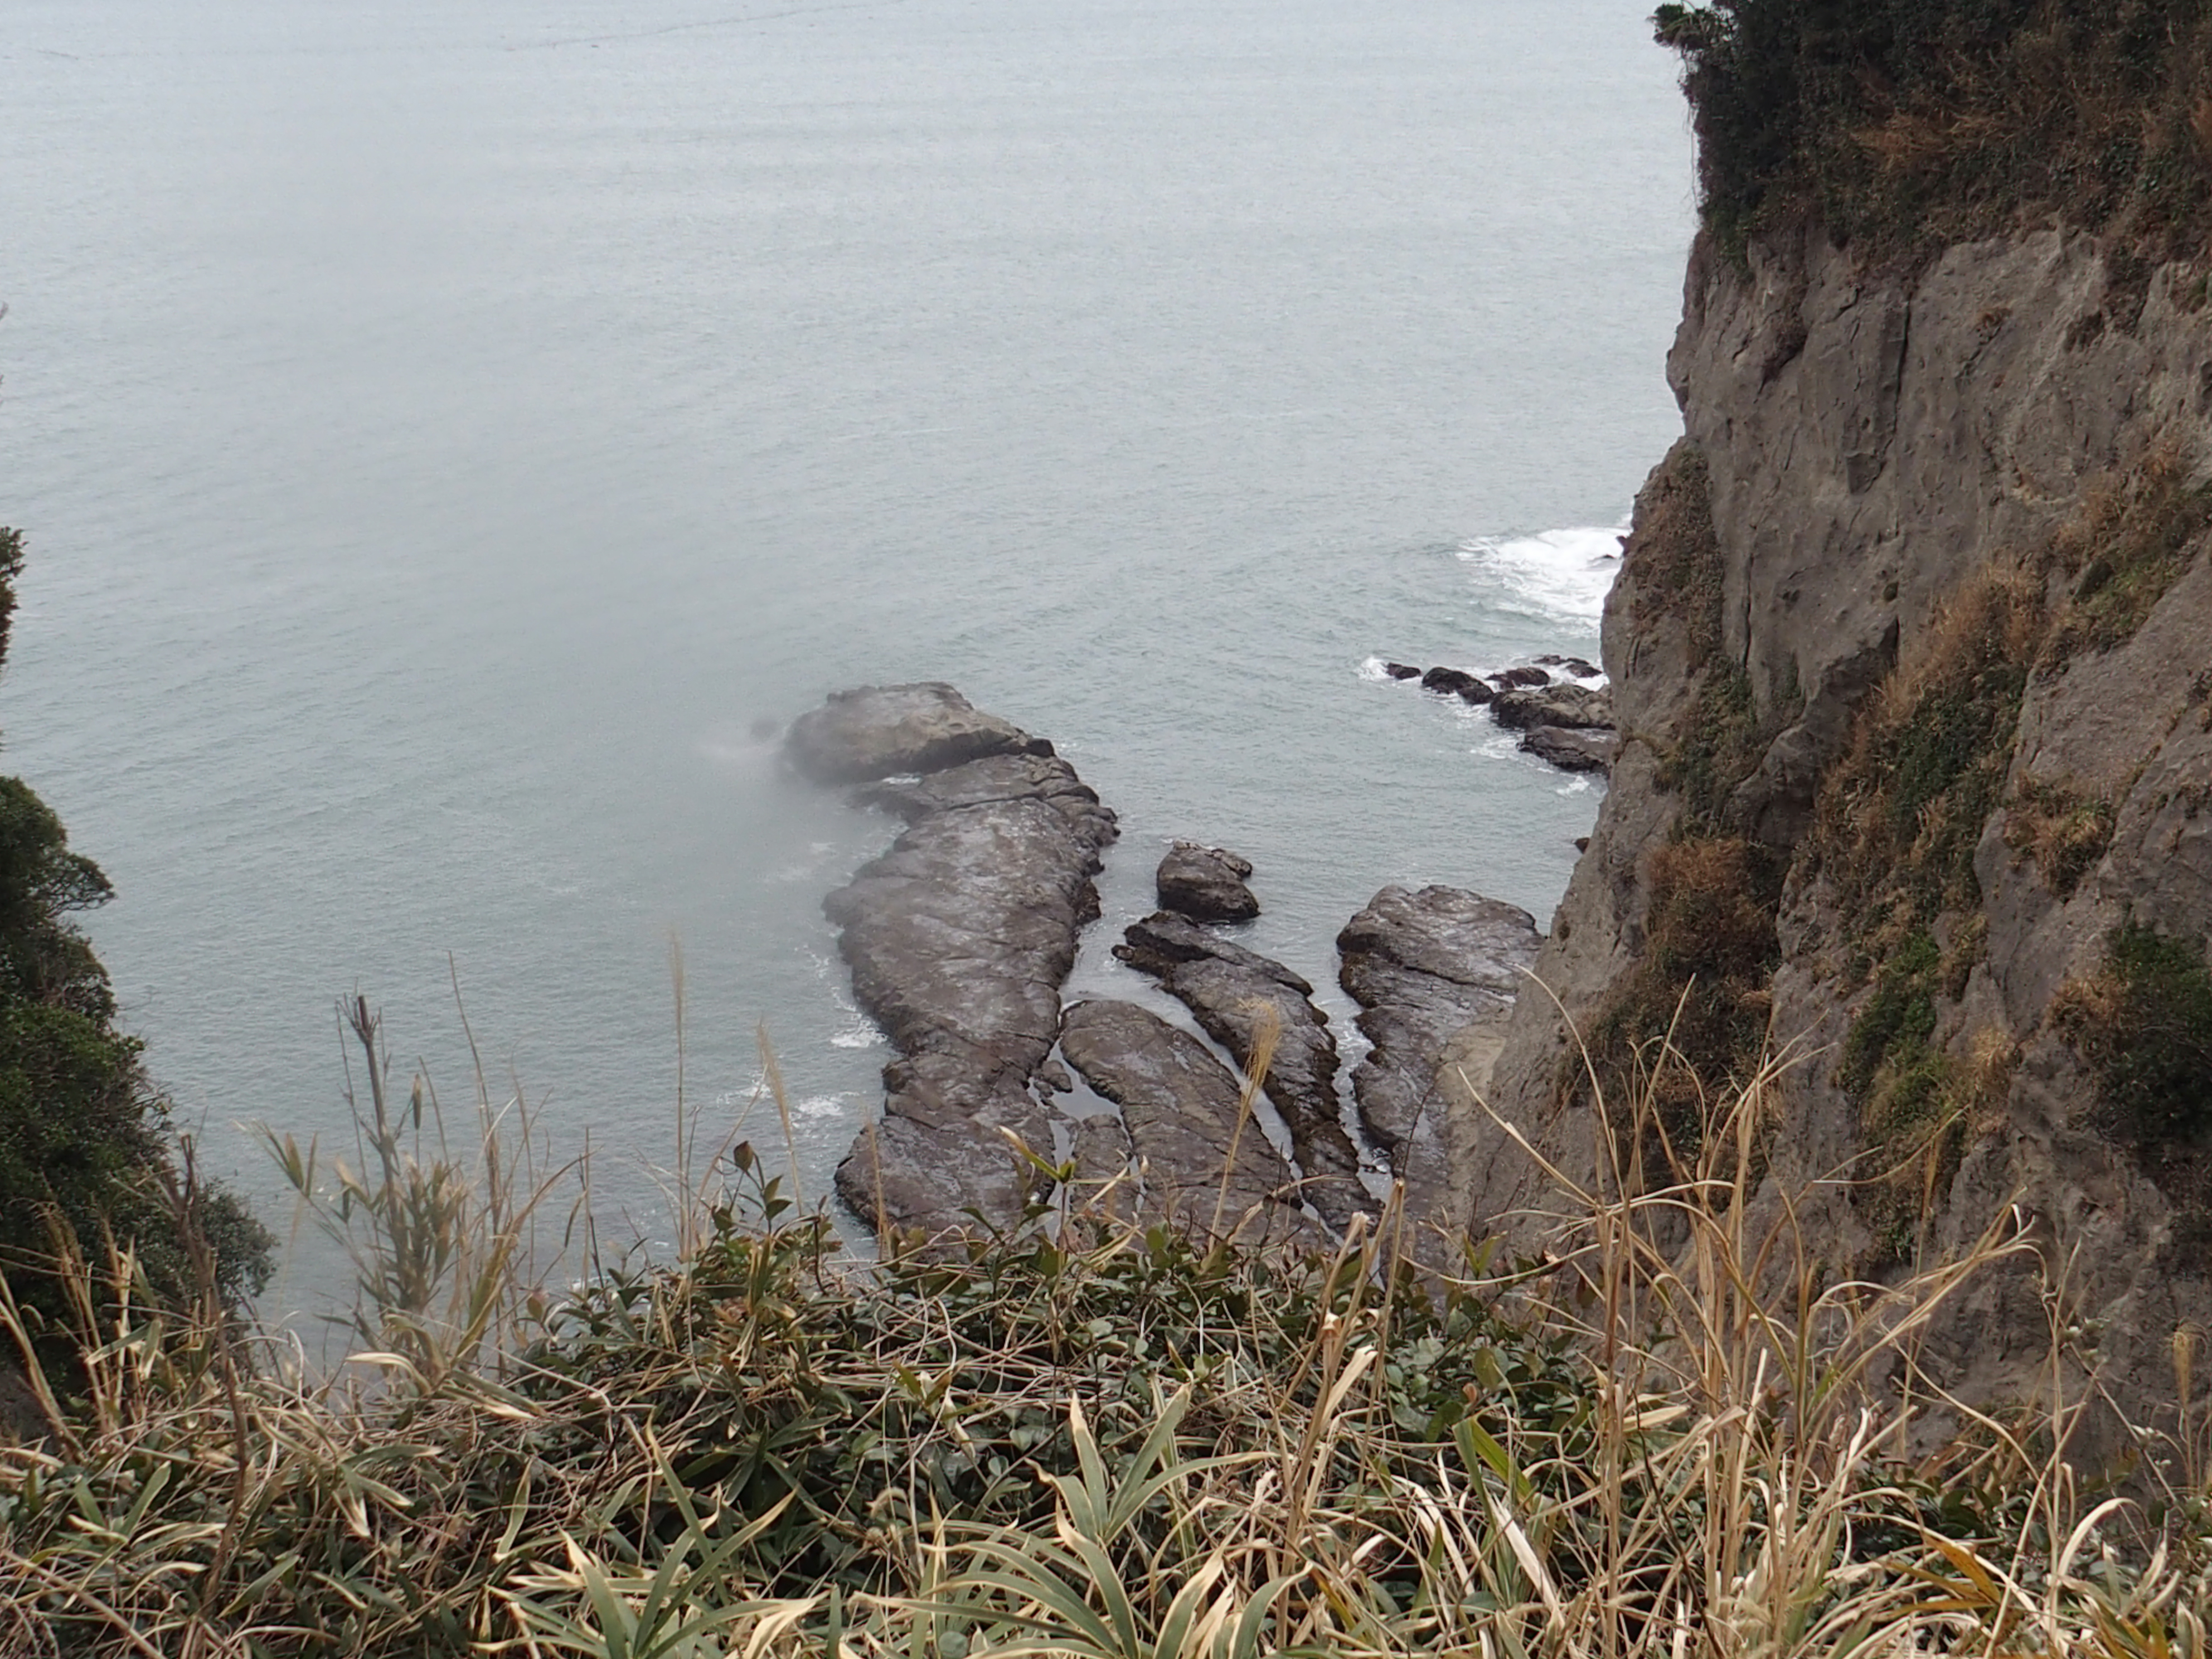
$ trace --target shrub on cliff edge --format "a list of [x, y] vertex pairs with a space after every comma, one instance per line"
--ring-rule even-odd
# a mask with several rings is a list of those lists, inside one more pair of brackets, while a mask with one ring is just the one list
[[2203, 257], [2212, 219], [2212, 7], [2204, 0], [1711, 0], [1660, 5], [1653, 19], [1659, 41], [1680, 52], [1698, 141], [1701, 190], [1707, 223], [1732, 251], [1756, 230], [1814, 212], [1838, 237], [1905, 254], [1997, 231], [2021, 219], [2055, 219], [2114, 237], [2139, 256]]
[[[163, 1101], [141, 1067], [139, 1043], [117, 1030], [109, 980], [72, 917], [107, 900], [112, 890], [96, 864], [70, 849], [60, 818], [20, 778], [0, 778], [0, 1273], [33, 1333], [50, 1350], [63, 1347], [76, 1312], [56, 1267], [57, 1252], [72, 1247], [100, 1255], [109, 1239], [131, 1254], [153, 1286], [171, 1296], [190, 1290], [198, 1274], [183, 1229], [196, 1226], [210, 1245], [217, 1294], [234, 1302], [259, 1286], [272, 1241], [234, 1197], [219, 1191], [187, 1192], [173, 1158]], [[0, 528], [0, 659], [4, 654], [22, 556], [21, 534]], [[180, 1202], [198, 1212], [194, 1222], [179, 1219]]]

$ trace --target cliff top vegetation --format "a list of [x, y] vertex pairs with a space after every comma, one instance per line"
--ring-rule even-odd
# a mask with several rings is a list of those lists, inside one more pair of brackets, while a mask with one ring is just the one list
[[1740, 252], [1749, 236], [1814, 216], [1837, 237], [1901, 258], [2027, 222], [2057, 222], [2102, 234], [2136, 260], [2206, 257], [2212, 239], [2212, 0], [1708, 0], [1660, 5], [1653, 19], [1660, 42], [1680, 52], [1698, 145], [1705, 222], [1728, 250]]
[[[530, 1217], [572, 1196], [536, 1170], [523, 1115], [481, 1099], [483, 1146], [372, 1103], [368, 1157], [332, 1196], [289, 1148], [307, 1201], [348, 1231], [361, 1272], [360, 1348], [335, 1379], [307, 1377], [279, 1338], [187, 1308], [86, 1294], [88, 1385], [74, 1401], [46, 1389], [44, 1443], [0, 1449], [0, 1650], [32, 1656], [584, 1655], [597, 1658], [1255, 1659], [1267, 1656], [1862, 1659], [1902, 1653], [2201, 1656], [2212, 1574], [2200, 1416], [2143, 1435], [2150, 1507], [2107, 1500], [2063, 1462], [2092, 1391], [2075, 1382], [2066, 1288], [2010, 1230], [1887, 1287], [1826, 1273], [1789, 1215], [1756, 1219], [1748, 1171], [1775, 1072], [1717, 1092], [1678, 1182], [1618, 1201], [1560, 1188], [1561, 1255], [1501, 1273], [1473, 1251], [1455, 1280], [1413, 1268], [1393, 1217], [1321, 1254], [1260, 1255], [1117, 1217], [1112, 1190], [1073, 1190], [1003, 1235], [847, 1266], [825, 1218], [800, 1212], [740, 1142], [678, 1204], [676, 1260], [655, 1266], [533, 1252]], [[1911, 1444], [1944, 1400], [1918, 1369], [1923, 1323], [1991, 1273], [2032, 1281], [2050, 1301], [2053, 1389], [2041, 1407], [2003, 1416], [1964, 1413], [1942, 1450]], [[1632, 1146], [1664, 1103], [1644, 1094], [1620, 1113]], [[2195, 1346], [2176, 1349], [2177, 1384], [2192, 1395]]]
[[[260, 1286], [272, 1241], [232, 1194], [198, 1186], [177, 1161], [166, 1100], [143, 1068], [138, 1042], [118, 1028], [109, 979], [74, 918], [112, 896], [109, 881], [92, 860], [71, 849], [59, 817], [21, 779], [0, 776], [0, 1279], [47, 1352], [65, 1352], [76, 1281], [60, 1258], [112, 1238], [163, 1295], [179, 1296], [204, 1273], [224, 1301], [234, 1303]], [[3, 659], [24, 552], [19, 532], [0, 528], [0, 658]]]

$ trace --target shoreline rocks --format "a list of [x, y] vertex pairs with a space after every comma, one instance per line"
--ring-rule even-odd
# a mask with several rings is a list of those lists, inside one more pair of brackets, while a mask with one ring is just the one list
[[1608, 774], [1619, 745], [1609, 688], [1579, 683], [1602, 678], [1602, 670], [1583, 658], [1547, 653], [1532, 665], [1505, 669], [1482, 678], [1465, 670], [1439, 665], [1423, 671], [1402, 663], [1385, 663], [1382, 671], [1395, 681], [1419, 680], [1423, 688], [1439, 695], [1456, 695], [1471, 705], [1487, 706], [1500, 726], [1526, 733], [1518, 747], [1564, 771]]
[[1022, 753], [1049, 757], [1053, 746], [1000, 719], [976, 709], [949, 684], [929, 682], [886, 687], [862, 687], [832, 694], [823, 707], [794, 720], [785, 742], [786, 754], [800, 774], [820, 784], [859, 783], [903, 774], [928, 773], [993, 755]]
[[1241, 921], [1257, 917], [1261, 907], [1246, 881], [1254, 872], [1250, 863], [1233, 853], [1178, 840], [1160, 863], [1156, 874], [1156, 893], [1160, 909], [1177, 913], [1200, 921]]
[[1267, 1025], [1275, 1028], [1274, 1048], [1262, 1080], [1262, 1090], [1288, 1129], [1305, 1197], [1332, 1227], [1343, 1229], [1357, 1213], [1374, 1214], [1378, 1206], [1359, 1177], [1359, 1152], [1339, 1119], [1339, 1053], [1325, 1013], [1312, 1003], [1312, 984], [1279, 963], [1215, 937], [1182, 916], [1163, 912], [1133, 924], [1113, 951], [1117, 958], [1154, 979], [1190, 1010], [1200, 1025], [1249, 1073]]
[[1200, 1040], [1133, 1003], [1103, 999], [1079, 1002], [1066, 1011], [1061, 1025], [1060, 1053], [1098, 1095], [1119, 1107], [1139, 1188], [1131, 1206], [1135, 1212], [1210, 1236], [1218, 1231], [1247, 1243], [1324, 1244], [1327, 1239], [1297, 1208], [1292, 1174], [1255, 1121], [1243, 1123], [1241, 1086]]
[[845, 692], [794, 723], [787, 743], [793, 764], [808, 775], [844, 781], [918, 772], [921, 776], [874, 784], [855, 798], [907, 819], [896, 843], [823, 901], [851, 972], [854, 998], [899, 1052], [884, 1070], [884, 1114], [864, 1130], [835, 1176], [839, 1197], [872, 1224], [933, 1232], [968, 1224], [969, 1210], [995, 1225], [1012, 1224], [1036, 1193], [1037, 1174], [1005, 1140], [1008, 1129], [1043, 1158], [1054, 1149], [1053, 1121], [1031, 1085], [1058, 1038], [1060, 988], [1073, 964], [1080, 928], [1098, 913], [1094, 878], [1117, 831], [1114, 816], [1046, 743], [972, 707], [948, 685], [923, 684]]
[[1467, 1126], [1452, 1121], [1473, 1106], [1457, 1085], [1459, 1071], [1477, 1088], [1484, 1087], [1511, 1010], [1542, 941], [1533, 917], [1518, 908], [1462, 890], [1433, 885], [1413, 890], [1395, 884], [1382, 889], [1338, 935], [1340, 985], [1362, 1009], [1356, 1023], [1374, 1046], [1353, 1073], [1353, 1093], [1368, 1136], [1389, 1152], [1394, 1170], [1407, 1185], [1409, 1212], [1427, 1218], [1454, 1212], [1449, 1177], [1455, 1147], [1468, 1145]]

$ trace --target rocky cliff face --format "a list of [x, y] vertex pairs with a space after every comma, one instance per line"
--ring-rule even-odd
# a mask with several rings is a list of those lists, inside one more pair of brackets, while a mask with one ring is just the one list
[[[1699, 247], [1669, 368], [1686, 433], [1644, 489], [1603, 632], [1622, 742], [1609, 795], [1535, 969], [1558, 998], [1523, 993], [1485, 1097], [1570, 1174], [1594, 1174], [1603, 1125], [1668, 1028], [1710, 1082], [1780, 1049], [1797, 1056], [1773, 1096], [1762, 1146], [1772, 1189], [1825, 1181], [1807, 1224], [1830, 1272], [1879, 1275], [1961, 1243], [2017, 1201], [2086, 1319], [2078, 1346], [2125, 1399], [2171, 1389], [2172, 1333], [2212, 1316], [2212, 316], [2202, 265], [2150, 269], [2057, 230], [1959, 246], [1907, 275], [1872, 270], [1819, 236], [1751, 247], [1747, 269]], [[1996, 1279], [1933, 1340], [1939, 1381], [1994, 1394], [2049, 1352], [2050, 1326], [2030, 1273]], [[1467, 1218], [1524, 1249], [1543, 1237], [1539, 1170], [1462, 1089], [1457, 1147]], [[1649, 1093], [1678, 1141], [1696, 1135], [1694, 1092], [1661, 1067]], [[1570, 1023], [1593, 1052], [1605, 1100], [1586, 1083]]]

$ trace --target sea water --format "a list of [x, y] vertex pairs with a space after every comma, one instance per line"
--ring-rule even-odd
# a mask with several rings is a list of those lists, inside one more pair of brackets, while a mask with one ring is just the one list
[[[337, 998], [376, 1003], [401, 1080], [421, 1065], [451, 1107], [475, 1093], [472, 1032], [494, 1101], [520, 1092], [558, 1152], [592, 1146], [602, 1232], [659, 1235], [676, 1121], [679, 949], [684, 1095], [704, 1138], [782, 1139], [759, 1094], [764, 1031], [794, 1107], [799, 1191], [813, 1201], [879, 1095], [882, 1039], [856, 1012], [819, 901], [895, 829], [783, 775], [771, 731], [837, 686], [932, 677], [1054, 740], [1122, 817], [1076, 990], [1148, 994], [1107, 952], [1173, 837], [1226, 844], [1253, 860], [1266, 913], [1245, 937], [1314, 979], [1335, 1016], [1334, 934], [1386, 882], [1467, 885], [1549, 916], [1603, 787], [1537, 764], [1477, 711], [1387, 678], [1383, 660], [1495, 669], [1547, 651], [1589, 655], [1630, 496], [1679, 428], [1662, 373], [1692, 213], [1690, 151], [1670, 60], [1650, 42], [1644, 0], [14, 0], [0, 47], [8, 119], [0, 129], [0, 520], [27, 531], [31, 560], [0, 709], [8, 752], [119, 890], [89, 927], [179, 1120], [283, 1235], [293, 1213], [251, 1127], [346, 1139]], [[311, 1257], [275, 1294], [295, 1305], [335, 1282]]]

